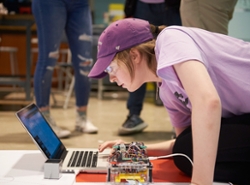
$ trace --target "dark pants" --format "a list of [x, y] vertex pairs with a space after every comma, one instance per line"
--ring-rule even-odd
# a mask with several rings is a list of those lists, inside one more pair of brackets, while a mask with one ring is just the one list
[[[219, 140], [217, 157], [216, 161], [214, 177], [214, 181], [219, 182], [230, 182], [239, 185], [245, 185], [250, 183], [250, 113], [244, 115], [227, 118], [222, 118], [220, 136]], [[189, 127], [177, 137], [173, 150], [173, 153], [183, 153], [187, 155], [192, 159], [192, 134], [191, 127]], [[185, 157], [178, 156], [173, 158], [176, 166], [187, 175], [191, 176], [192, 172], [192, 166], [189, 161]]]
[[[159, 26], [160, 25], [169, 25], [167, 26], [174, 25], [181, 25], [180, 13], [179, 12], [179, 7], [173, 6], [166, 7], [165, 3], [154, 4], [144, 3], [140, 1], [137, 1], [135, 12], [134, 16], [132, 17], [143, 19], [149, 21], [149, 23]], [[146, 92], [146, 84], [143, 84], [139, 89], [133, 92], [129, 93], [129, 97], [127, 103], [127, 107], [129, 111], [129, 115], [134, 115], [132, 114], [140, 115], [143, 106], [143, 102]]]

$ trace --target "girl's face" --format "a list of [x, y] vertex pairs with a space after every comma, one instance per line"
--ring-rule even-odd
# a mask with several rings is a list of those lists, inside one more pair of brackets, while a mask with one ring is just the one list
[[118, 86], [120, 86], [127, 89], [128, 91], [132, 92], [138, 89], [142, 84], [141, 82], [140, 84], [136, 78], [133, 79], [133, 81], [128, 70], [126, 66], [121, 61], [118, 66], [118, 62], [117, 60], [113, 60], [110, 65], [109, 65], [105, 71], [106, 72], [109, 74], [110, 81], [111, 83], [116, 82]]

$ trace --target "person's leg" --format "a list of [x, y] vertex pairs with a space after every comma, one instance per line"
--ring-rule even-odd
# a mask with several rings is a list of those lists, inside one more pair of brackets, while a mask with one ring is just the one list
[[178, 25], [181, 26], [182, 24], [180, 14], [180, 5], [178, 4], [172, 4], [174, 5], [170, 5], [166, 7], [164, 7], [164, 13], [163, 20], [162, 24], [165, 25], [170, 26], [174, 25]]
[[134, 114], [139, 116], [141, 112], [143, 105], [143, 101], [145, 96], [146, 90], [146, 84], [143, 84], [140, 88], [133, 92], [131, 92], [129, 98], [127, 102], [127, 107], [129, 110], [129, 115], [134, 115]]
[[191, 0], [193, 1], [186, 0], [182, 0], [181, 2], [181, 6], [180, 10], [181, 14], [181, 18], [183, 26], [197, 27], [200, 28], [210, 31], [224, 34], [228, 34], [228, 24], [232, 17], [232, 16], [237, 0], [213, 0], [209, 1], [205, 0]]
[[237, 0], [209, 0], [211, 1], [203, 0], [199, 0], [200, 9], [201, 13], [201, 20], [204, 24], [206, 30], [210, 31], [224, 34], [228, 34], [228, 25], [230, 20], [231, 20], [235, 5], [236, 5]]
[[[179, 10], [179, 6], [173, 5], [166, 7], [165, 3], [152, 4], [146, 3], [139, 1], [137, 1], [135, 13], [133, 17], [143, 19], [149, 21], [149, 23], [159, 26], [160, 25], [181, 25], [180, 15]], [[129, 114], [127, 118], [123, 124], [122, 127], [119, 128], [118, 133], [121, 135], [136, 133], [141, 131], [147, 127], [147, 124], [140, 118], [140, 114], [143, 107], [143, 102], [145, 97], [146, 91], [146, 84], [143, 84], [138, 90], [129, 93], [129, 97], [127, 101], [127, 109], [129, 110]], [[163, 105], [161, 100], [158, 97], [155, 101], [156, 106], [157, 105]], [[155, 93], [159, 93], [156, 90]]]
[[129, 114], [127, 117], [127, 118], [123, 124], [118, 130], [118, 134], [121, 135], [126, 135], [140, 132], [147, 127], [147, 124], [140, 118], [140, 114], [143, 106], [143, 101], [145, 96], [146, 90], [146, 84], [143, 84], [140, 88], [135, 91], [136, 92], [129, 93], [129, 97], [127, 101], [127, 109], [129, 110]]
[[182, 25], [185, 26], [192, 27], [196, 27], [205, 29], [205, 27], [203, 23], [200, 18], [200, 13], [199, 0], [191, 0], [193, 1], [186, 0], [182, 0], [181, 3], [180, 10]]
[[[58, 50], [60, 45], [60, 41], [62, 36], [66, 18], [66, 12], [63, 3], [59, 0], [52, 1], [48, 0], [34, 0], [32, 3], [32, 11], [35, 18], [37, 28], [38, 38], [38, 49], [39, 47], [38, 59], [34, 76], [34, 87], [36, 103], [56, 133], [60, 137], [66, 137], [70, 135], [70, 131], [60, 129], [50, 117], [50, 106], [49, 102], [51, 90], [51, 84], [54, 67], [58, 58], [59, 54]], [[57, 18], [60, 17], [60, 19]]]
[[69, 44], [72, 55], [72, 62], [74, 70], [75, 80], [75, 90], [77, 113], [76, 130], [83, 132], [90, 133], [95, 133], [99, 130], [87, 119], [87, 107], [89, 99], [90, 91], [90, 84], [91, 86], [90, 78], [87, 76], [93, 63], [92, 54], [92, 23], [89, 5], [87, 0], [75, 1], [67, 0], [67, 8], [68, 14], [66, 26], [66, 32], [68, 39]]
[[[250, 175], [249, 177], [250, 169], [250, 131], [250, 114], [245, 114], [245, 115], [230, 117], [232, 118], [222, 118], [220, 136], [216, 164], [215, 166], [214, 181], [221, 182], [230, 182], [241, 185], [248, 184], [250, 180]], [[192, 136], [191, 127], [187, 129], [177, 137], [173, 150], [173, 153], [183, 153], [187, 155], [192, 159]], [[178, 156], [179, 157], [174, 157], [174, 161], [177, 167], [187, 175], [191, 176], [192, 170], [192, 166], [188, 160], [184, 157]]]
[[[129, 96], [127, 102], [127, 109], [129, 110], [129, 114], [127, 118], [120, 128], [118, 130], [118, 134], [121, 135], [125, 135], [137, 133], [143, 131], [147, 126], [147, 125], [140, 117], [141, 112], [143, 107], [143, 102], [145, 97], [146, 91], [146, 84], [143, 84], [140, 88], [133, 92], [129, 92]], [[137, 1], [135, 13], [133, 17], [143, 19], [148, 21], [151, 22], [150, 18], [151, 19], [156, 19], [150, 15], [152, 10], [149, 4], [141, 2], [142, 1]]]

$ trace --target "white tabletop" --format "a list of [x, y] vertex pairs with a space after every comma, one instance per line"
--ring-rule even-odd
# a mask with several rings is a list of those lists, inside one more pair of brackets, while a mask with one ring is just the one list
[[[100, 185], [106, 185], [110, 183], [107, 183], [79, 183], [75, 183], [75, 174], [63, 174], [60, 179], [56, 180], [48, 179], [44, 179], [43, 165], [46, 160], [39, 150], [0, 150], [0, 184], [3, 185], [91, 185], [95, 184]], [[153, 183], [151, 184], [164, 185], [187, 185], [190, 183]], [[227, 184], [221, 183], [214, 183], [214, 185], [225, 185]]]
[[39, 150], [0, 150], [0, 184], [3, 185], [51, 185], [70, 185], [74, 184], [75, 180], [75, 174], [63, 174], [61, 178], [57, 180], [44, 179], [43, 165], [46, 160]]

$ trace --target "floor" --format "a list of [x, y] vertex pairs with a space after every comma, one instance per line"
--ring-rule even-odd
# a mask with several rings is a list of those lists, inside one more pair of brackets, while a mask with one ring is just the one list
[[[163, 141], [171, 138], [172, 134], [172, 129], [167, 112], [163, 106], [156, 106], [154, 103], [154, 97], [151, 93], [147, 93], [143, 110], [141, 114], [142, 119], [149, 125], [143, 132], [128, 136], [118, 136], [117, 131], [124, 121], [128, 113], [126, 106], [126, 100], [128, 96], [128, 93], [124, 91], [105, 92], [102, 100], [97, 99], [96, 92], [91, 92], [91, 96], [89, 101], [88, 114], [87, 112], [88, 117], [99, 129], [98, 134], [80, 134], [74, 132], [75, 116], [74, 96], [71, 97], [68, 108], [63, 110], [63, 105], [65, 97], [65, 93], [55, 91], [51, 97], [51, 112], [53, 117], [56, 121], [57, 125], [72, 131], [71, 137], [63, 139], [62, 140], [66, 147], [98, 147], [99, 144], [107, 140], [122, 139], [129, 142], [134, 141], [143, 141], [145, 144]], [[15, 116], [15, 112], [23, 107], [22, 105], [8, 104], [0, 104], [0, 150], [32, 150], [37, 149], [35, 145], [19, 122]], [[13, 100], [24, 97], [24, 93], [21, 91], [6, 94], [0, 98], [9, 99], [13, 99]]]

